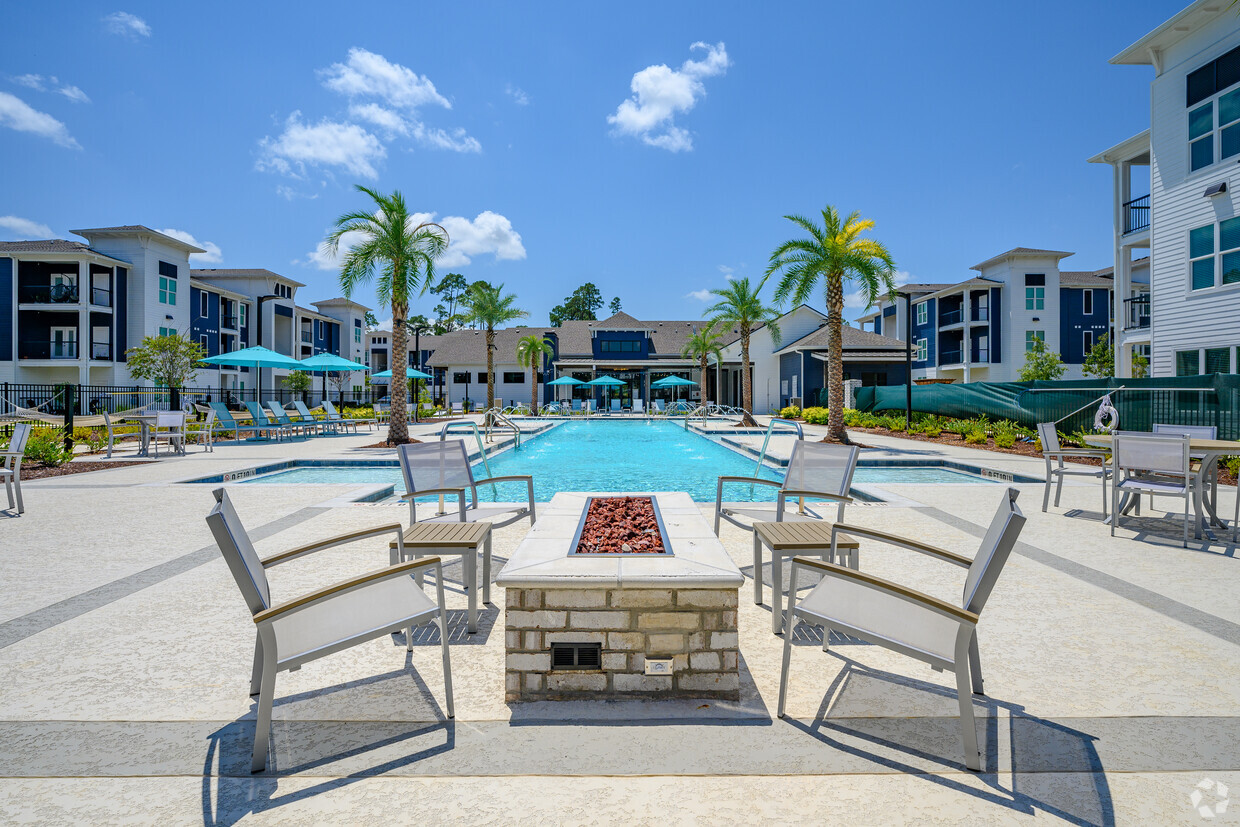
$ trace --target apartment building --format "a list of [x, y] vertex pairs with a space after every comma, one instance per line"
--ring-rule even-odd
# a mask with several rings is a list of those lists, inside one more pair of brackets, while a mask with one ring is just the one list
[[[1152, 67], [1149, 128], [1088, 160], [1113, 167], [1112, 193], [1116, 318], [1122, 322], [1117, 348], [1116, 375], [1132, 376], [1134, 353], [1148, 353], [1151, 375], [1161, 377], [1240, 372], [1240, 216], [1238, 200], [1240, 149], [1240, 18], [1228, 3], [1201, 0], [1188, 6], [1110, 60], [1113, 65]], [[1136, 274], [1142, 269], [1148, 274], [1143, 285]]]

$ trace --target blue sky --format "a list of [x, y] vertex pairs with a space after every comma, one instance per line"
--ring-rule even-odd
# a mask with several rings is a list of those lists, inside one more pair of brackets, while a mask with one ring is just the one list
[[[1109, 66], [1107, 59], [1176, 12], [1183, 4], [1131, 0], [1118, 15], [1108, 2], [984, 3], [653, 3], [300, 4], [296, 13], [257, 3], [10, 4], [0, 53], [0, 238], [69, 237], [70, 228], [136, 223], [184, 233], [212, 251], [197, 267], [266, 267], [304, 282], [300, 304], [340, 294], [335, 273], [317, 246], [339, 213], [366, 205], [354, 183], [403, 192], [413, 208], [446, 223], [455, 241], [440, 270], [505, 283], [537, 323], [579, 284], [591, 280], [638, 318], [700, 318], [704, 294], [734, 274], [760, 278], [772, 248], [795, 233], [782, 214], [815, 214], [827, 203], [871, 217], [902, 272], [916, 282], [969, 278], [969, 266], [1016, 245], [1075, 251], [1065, 269], [1093, 269], [1110, 265], [1110, 170], [1084, 159], [1148, 127], [1148, 68]], [[414, 308], [430, 313], [430, 296]], [[369, 290], [355, 297], [374, 306]]]

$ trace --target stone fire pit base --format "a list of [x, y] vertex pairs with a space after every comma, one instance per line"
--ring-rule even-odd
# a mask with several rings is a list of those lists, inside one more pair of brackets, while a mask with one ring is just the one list
[[[738, 590], [734, 589], [507, 589], [505, 700], [514, 701], [650, 697], [739, 700], [737, 609]], [[590, 671], [552, 670], [549, 649], [553, 643], [601, 643], [603, 669]], [[644, 675], [646, 656], [673, 658], [673, 675]]]

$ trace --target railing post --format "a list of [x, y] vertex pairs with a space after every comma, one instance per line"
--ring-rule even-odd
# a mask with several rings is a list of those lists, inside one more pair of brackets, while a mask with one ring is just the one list
[[74, 413], [76, 402], [75, 394], [76, 386], [69, 384], [64, 384], [64, 421], [63, 425], [64, 441], [64, 447], [66, 451], [72, 451], [74, 445], [73, 441]]

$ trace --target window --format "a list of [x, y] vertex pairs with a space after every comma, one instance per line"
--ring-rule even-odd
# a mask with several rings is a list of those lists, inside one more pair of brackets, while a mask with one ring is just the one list
[[1189, 230], [1190, 286], [1192, 290], [1206, 289], [1222, 285], [1240, 283], [1240, 218], [1232, 218], [1217, 223], [1217, 252], [1215, 244], [1215, 224], [1207, 225]]
[[362, 329], [360, 321], [355, 320], [354, 329], [354, 343], [362, 343]]
[[1194, 171], [1240, 153], [1240, 90], [1226, 91], [1240, 81], [1240, 49], [1236, 49], [1189, 74], [1186, 80], [1186, 105], [1188, 109], [1189, 168]]
[[168, 305], [176, 305], [176, 292], [177, 282], [175, 278], [170, 278], [163, 276], [159, 276], [159, 302]]
[[[201, 335], [199, 342], [203, 352], [209, 354], [208, 335]], [[221, 350], [226, 352], [226, 348], [222, 347], [221, 346]]]
[[470, 372], [453, 372], [453, 384], [469, 384], [470, 380]]
[[477, 372], [477, 382], [480, 384], [486, 384], [488, 381], [488, 374], [485, 372]]
[[1193, 376], [1200, 374], [1200, 353], [1198, 350], [1176, 351], [1176, 376]]
[[176, 336], [176, 331], [174, 328], [160, 327], [159, 330], [159, 336], [161, 337]]
[[239, 323], [240, 327], [247, 327], [247, 313], [248, 305], [242, 303], [239, 307]]
[[1035, 341], [1045, 342], [1045, 336], [1043, 331], [1035, 330], [1028, 330], [1026, 333], [1026, 352], [1029, 352], [1033, 350]]
[[200, 317], [205, 318], [208, 316], [208, 300], [209, 294], [204, 291], [200, 291], [200, 304], [199, 313]]
[[1082, 291], [1083, 311], [1084, 315], [1093, 315], [1094, 312], [1093, 289], [1085, 289]]
[[1209, 374], [1218, 373], [1225, 374], [1230, 373], [1230, 348], [1224, 347], [1219, 348], [1207, 348], [1205, 351], [1204, 373]]
[[928, 316], [928, 308], [926, 302], [920, 302], [916, 308], [916, 323], [919, 325], [923, 325], [927, 324]]
[[918, 361], [928, 361], [928, 340], [925, 338], [919, 338], [917, 341], [916, 350], [916, 354], [914, 358]]
[[503, 382], [507, 384], [523, 384], [526, 376], [525, 372], [513, 372], [505, 371], [503, 374]]
[[1095, 343], [1095, 335], [1093, 330], [1087, 330], [1083, 332], [1083, 353], [1088, 355], [1093, 348]]
[[633, 353], [640, 352], [641, 348], [641, 342], [636, 340], [625, 341], [605, 340], [600, 341], [600, 351], [610, 353]]

